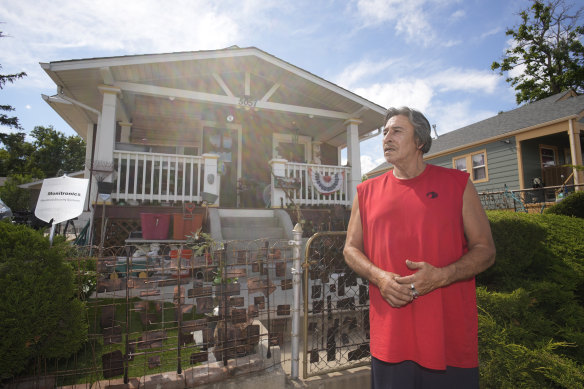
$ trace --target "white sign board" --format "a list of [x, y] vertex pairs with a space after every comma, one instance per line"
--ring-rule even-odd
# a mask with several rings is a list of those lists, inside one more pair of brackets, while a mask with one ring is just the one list
[[35, 211], [35, 216], [40, 219], [48, 223], [53, 219], [53, 225], [77, 217], [82, 213], [86, 197], [89, 179], [80, 179], [64, 176], [58, 178], [44, 179]]

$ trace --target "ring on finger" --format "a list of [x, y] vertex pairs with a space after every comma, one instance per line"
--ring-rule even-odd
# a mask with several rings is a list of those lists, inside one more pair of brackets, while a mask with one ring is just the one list
[[412, 294], [413, 299], [417, 299], [419, 297], [419, 293], [414, 286], [413, 282], [410, 286], [411, 292], [411, 296]]

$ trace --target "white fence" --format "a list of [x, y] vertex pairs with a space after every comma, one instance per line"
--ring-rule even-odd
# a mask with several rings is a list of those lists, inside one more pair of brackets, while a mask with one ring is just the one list
[[[300, 189], [287, 189], [287, 194], [296, 205], [350, 205], [351, 201], [349, 193], [349, 188], [350, 168], [340, 166], [309, 164], [286, 162], [285, 167], [285, 177], [288, 179], [293, 179], [300, 185]], [[339, 189], [329, 194], [324, 194], [316, 188], [311, 176], [311, 171], [318, 173], [323, 181], [327, 179], [334, 180], [340, 180]], [[278, 175], [274, 173], [271, 184], [275, 184], [274, 176]], [[289, 204], [289, 199], [285, 198], [285, 205]], [[272, 202], [273, 205], [280, 205], [276, 203]]]
[[201, 182], [203, 163], [203, 158], [198, 156], [190, 156], [170, 154], [149, 153], [128, 151], [114, 151], [114, 162], [117, 175], [111, 198], [119, 200], [160, 201], [170, 201], [197, 202], [201, 201]]

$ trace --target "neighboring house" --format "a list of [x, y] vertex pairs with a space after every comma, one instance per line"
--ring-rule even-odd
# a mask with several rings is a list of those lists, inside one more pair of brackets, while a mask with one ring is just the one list
[[[233, 47], [219, 50], [67, 60], [40, 64], [56, 85], [58, 94], [42, 97], [87, 143], [87, 169], [85, 175], [92, 183], [89, 199], [96, 200], [97, 181], [113, 182], [112, 201], [140, 206], [207, 202], [211, 207], [232, 208], [279, 208], [288, 206], [292, 200], [298, 206], [349, 206], [361, 179], [359, 142], [379, 131], [385, 112], [384, 108], [332, 83], [254, 47], [241, 48]], [[347, 149], [347, 166], [341, 166], [341, 151]]]
[[[584, 184], [583, 173], [562, 165], [582, 165], [582, 138], [584, 134], [584, 96], [579, 96], [572, 91], [567, 91], [498, 115], [442, 135], [433, 140], [431, 150], [424, 157], [426, 163], [468, 171], [471, 175], [471, 179], [479, 192], [502, 190], [505, 185], [512, 190], [532, 188], [537, 179], [541, 180], [545, 186], [556, 186], [562, 184], [574, 173], [567, 183], [579, 185]], [[384, 163], [365, 174], [369, 178], [377, 176], [391, 169], [390, 164]]]

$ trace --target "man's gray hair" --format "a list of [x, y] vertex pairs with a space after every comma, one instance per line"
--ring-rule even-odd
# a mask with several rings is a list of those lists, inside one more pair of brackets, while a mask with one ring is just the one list
[[431, 132], [431, 127], [429, 122], [425, 116], [419, 111], [405, 106], [400, 108], [390, 107], [387, 111], [385, 118], [384, 126], [391, 117], [399, 115], [402, 115], [408, 118], [414, 129], [414, 135], [418, 146], [422, 146], [421, 151], [426, 154], [430, 149], [432, 143]]

